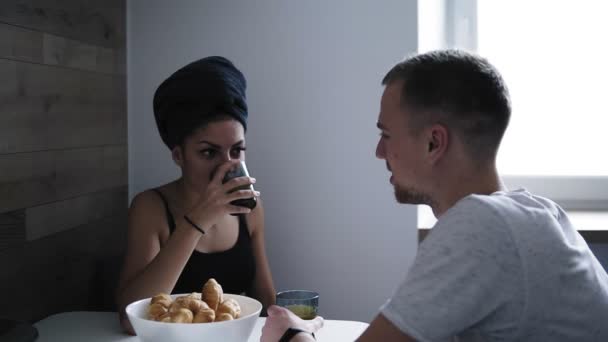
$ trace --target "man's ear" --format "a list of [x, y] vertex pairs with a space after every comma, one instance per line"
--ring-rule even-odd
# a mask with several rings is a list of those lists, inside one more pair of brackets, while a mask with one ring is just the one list
[[443, 156], [446, 152], [449, 144], [449, 136], [447, 128], [443, 125], [439, 124], [433, 124], [429, 129], [427, 133], [427, 142], [428, 146], [427, 151], [427, 155], [430, 162], [434, 164], [438, 162]]
[[183, 167], [184, 160], [183, 151], [181, 147], [181, 146], [178, 145], [173, 148], [171, 152], [173, 161], [175, 162], [175, 164], [181, 167]]

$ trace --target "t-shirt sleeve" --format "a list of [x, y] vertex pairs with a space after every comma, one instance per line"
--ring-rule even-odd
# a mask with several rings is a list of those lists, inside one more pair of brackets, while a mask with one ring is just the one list
[[419, 247], [415, 260], [406, 278], [393, 295], [381, 309], [381, 313], [397, 327], [405, 333], [421, 341], [441, 341], [448, 340], [496, 312], [514, 296], [512, 285], [521, 281], [521, 262], [508, 228], [490, 206], [475, 199], [465, 198], [443, 215]]

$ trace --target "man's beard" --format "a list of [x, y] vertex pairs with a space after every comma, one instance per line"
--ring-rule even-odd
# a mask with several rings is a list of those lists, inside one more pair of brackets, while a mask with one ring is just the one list
[[418, 191], [410, 187], [404, 187], [394, 184], [394, 191], [395, 197], [398, 203], [407, 204], [421, 204], [430, 205], [432, 201], [429, 196]]

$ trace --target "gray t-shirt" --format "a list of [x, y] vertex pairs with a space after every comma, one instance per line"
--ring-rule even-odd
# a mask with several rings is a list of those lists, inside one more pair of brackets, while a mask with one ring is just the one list
[[523, 190], [508, 192], [497, 192], [489, 196], [471, 195], [464, 198], [442, 215], [420, 246], [415, 260], [405, 280], [381, 309], [382, 314], [399, 329], [420, 341], [608, 341], [608, 276], [561, 208], [553, 202]]

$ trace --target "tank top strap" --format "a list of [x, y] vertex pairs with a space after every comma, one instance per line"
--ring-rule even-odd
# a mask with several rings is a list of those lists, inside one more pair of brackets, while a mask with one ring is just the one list
[[238, 215], [239, 227], [239, 232], [238, 243], [245, 241], [249, 244], [250, 239], [250, 235], [248, 227], [248, 224], [244, 215]]
[[176, 224], [173, 216], [170, 210], [168, 202], [164, 194], [158, 189], [153, 189], [160, 197], [165, 207], [167, 221], [169, 228], [171, 234], [176, 229]]

